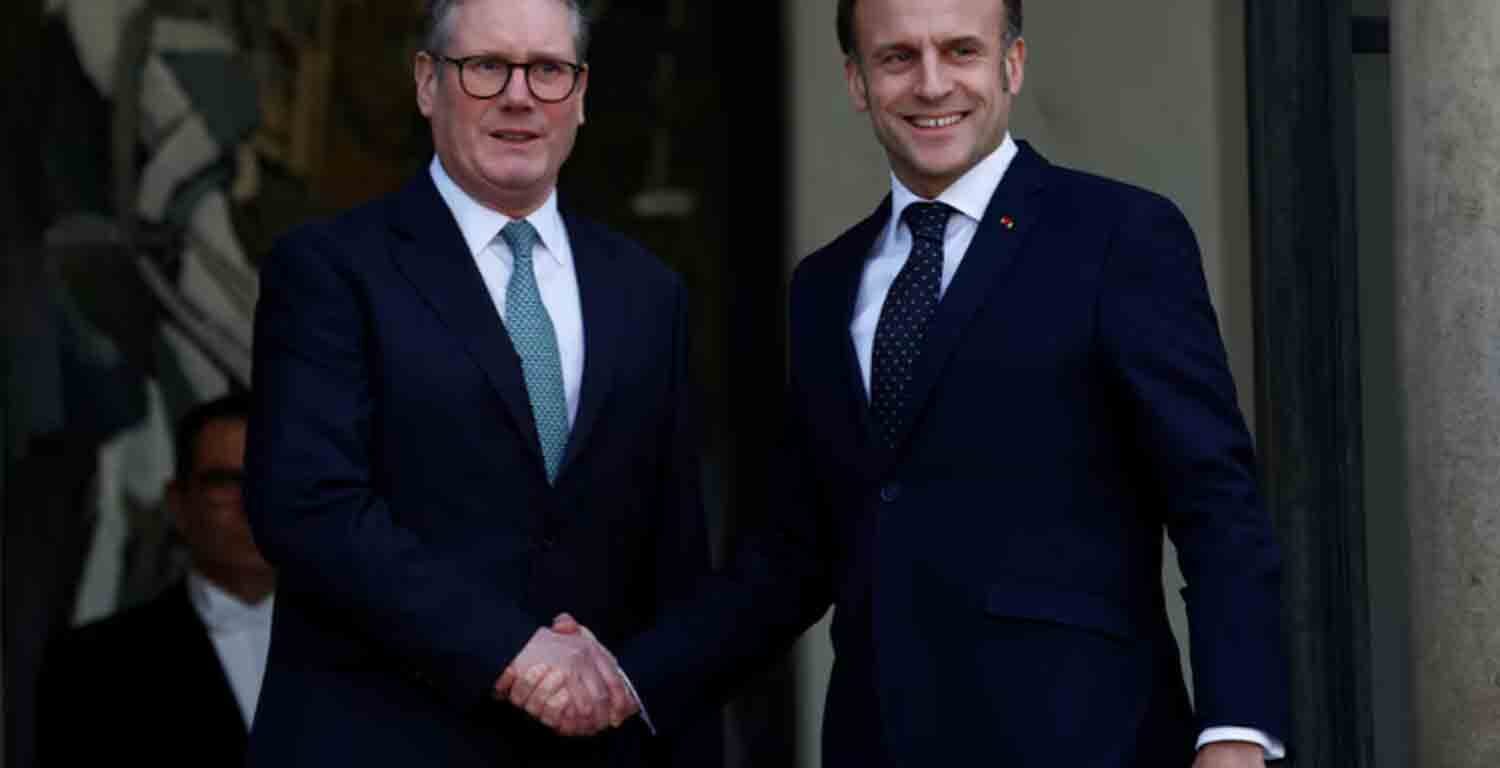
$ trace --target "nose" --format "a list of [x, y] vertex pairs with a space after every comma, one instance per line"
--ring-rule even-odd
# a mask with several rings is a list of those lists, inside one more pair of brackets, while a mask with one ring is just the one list
[[497, 96], [497, 100], [502, 106], [511, 108], [531, 106], [532, 97], [526, 80], [527, 76], [525, 67], [520, 65], [511, 65], [510, 75], [505, 86]]
[[922, 52], [917, 95], [925, 100], [934, 101], [942, 100], [952, 89], [952, 80], [943, 61], [941, 55], [935, 50], [929, 49]]

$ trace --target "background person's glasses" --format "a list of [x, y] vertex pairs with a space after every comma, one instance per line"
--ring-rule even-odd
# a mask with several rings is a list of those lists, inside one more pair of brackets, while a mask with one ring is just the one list
[[455, 58], [432, 52], [427, 53], [437, 61], [450, 63], [458, 70], [461, 88], [470, 97], [478, 99], [492, 99], [507, 87], [513, 70], [523, 69], [525, 81], [530, 92], [537, 100], [550, 103], [560, 102], [568, 98], [576, 88], [580, 73], [587, 67], [576, 63], [552, 59], [540, 59], [524, 62], [514, 62], [489, 54]]
[[214, 503], [222, 503], [240, 500], [244, 477], [243, 470], [231, 468], [207, 468], [191, 474], [191, 488], [207, 501]]

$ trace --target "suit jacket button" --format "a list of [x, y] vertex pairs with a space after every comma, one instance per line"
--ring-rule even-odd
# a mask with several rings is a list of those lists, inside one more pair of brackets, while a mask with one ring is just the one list
[[880, 490], [880, 498], [885, 502], [890, 503], [895, 501], [899, 498], [901, 491], [900, 484], [892, 482], [883, 486]]

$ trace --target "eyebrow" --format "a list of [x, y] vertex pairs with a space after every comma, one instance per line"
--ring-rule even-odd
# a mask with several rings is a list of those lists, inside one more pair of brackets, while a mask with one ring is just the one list
[[881, 55], [895, 51], [914, 50], [918, 47], [906, 42], [893, 42], [880, 45], [874, 48], [871, 52], [871, 57], [877, 57]]
[[[941, 50], [947, 50], [955, 47], [967, 45], [979, 48], [988, 48], [987, 42], [983, 37], [976, 35], [962, 35], [939, 40], [935, 46]], [[888, 52], [906, 50], [917, 50], [922, 46], [906, 41], [894, 41], [882, 44], [873, 48], [871, 55], [877, 57]]]
[[460, 56], [452, 58], [493, 58], [515, 62], [527, 62], [539, 60], [560, 61], [571, 61], [575, 60], [569, 55], [560, 51], [531, 51], [527, 58], [515, 59], [506, 54], [493, 50], [480, 50]]
[[975, 35], [965, 35], [947, 39], [940, 42], [939, 47], [946, 49], [964, 45], [980, 48], [987, 48], [987, 41], [982, 37]]

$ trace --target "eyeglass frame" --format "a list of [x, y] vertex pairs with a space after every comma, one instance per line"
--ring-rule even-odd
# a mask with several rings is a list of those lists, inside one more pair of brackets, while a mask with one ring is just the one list
[[189, 478], [187, 489], [204, 501], [212, 505], [219, 505], [240, 500], [245, 474], [243, 469], [235, 467], [212, 467], [194, 471]]
[[[485, 53], [462, 57], [450, 57], [431, 50], [423, 52], [438, 63], [448, 63], [454, 65], [457, 71], [461, 90], [469, 97], [480, 100], [486, 100], [498, 97], [508, 87], [515, 68], [521, 68], [524, 74], [523, 79], [531, 96], [544, 103], [561, 103], [570, 98], [577, 90], [581, 74], [588, 70], [587, 64], [558, 59], [547, 58], [520, 62], [514, 62], [494, 54]], [[506, 66], [505, 78], [498, 89], [492, 94], [485, 96], [477, 95], [467, 87], [464, 77], [464, 71], [468, 62], [481, 59], [490, 59]], [[567, 93], [556, 99], [545, 98], [539, 95], [531, 81], [531, 66], [545, 63], [565, 66], [572, 69], [573, 77]]]

